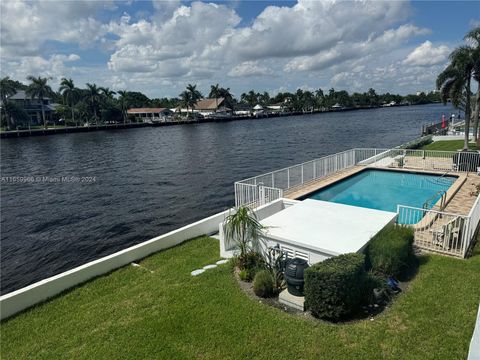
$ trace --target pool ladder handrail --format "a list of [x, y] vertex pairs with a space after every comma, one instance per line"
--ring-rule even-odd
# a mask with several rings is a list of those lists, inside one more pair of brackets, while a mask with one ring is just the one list
[[441, 192], [440, 205], [440, 211], [443, 211], [446, 205], [446, 197], [447, 193], [446, 190], [441, 190], [439, 191], [438, 191], [431, 197], [425, 201], [422, 207], [423, 209], [427, 210], [429, 209], [429, 205]]

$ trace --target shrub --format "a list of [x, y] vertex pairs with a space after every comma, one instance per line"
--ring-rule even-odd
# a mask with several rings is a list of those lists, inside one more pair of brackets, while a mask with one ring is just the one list
[[401, 276], [405, 274], [406, 270], [412, 266], [415, 261], [415, 257], [413, 249], [413, 243], [414, 239], [413, 230], [408, 227], [389, 225], [372, 238], [366, 250], [367, 260], [367, 265], [373, 272], [387, 276]]
[[273, 278], [271, 274], [268, 270], [262, 270], [257, 272], [254, 278], [253, 287], [254, 293], [258, 296], [266, 298], [272, 296], [274, 292], [274, 282]]
[[357, 310], [361, 304], [364, 297], [363, 291], [366, 273], [365, 270], [365, 258], [363, 254], [351, 253], [353, 254], [345, 254], [330, 258], [320, 263], [315, 264], [305, 270], [305, 305], [311, 312], [316, 317], [334, 320], [338, 320], [347, 315]]
[[239, 278], [243, 281], [249, 281], [249, 272], [248, 274], [247, 270], [241, 270], [239, 273]]
[[387, 284], [384, 278], [380, 277], [372, 272], [367, 272], [363, 288], [363, 298], [362, 302], [365, 304], [370, 304], [381, 303], [387, 301], [391, 298], [391, 290]]
[[239, 269], [239, 276], [241, 280], [249, 282], [253, 280], [257, 272], [266, 268], [266, 264], [264, 259], [261, 254], [254, 252], [250, 251], [243, 255], [239, 255], [235, 257], [231, 260], [231, 264]]
[[246, 254], [238, 256], [238, 267], [241, 269], [249, 270], [253, 270], [259, 268], [265, 268], [265, 261], [261, 254], [260, 254], [256, 252], [247, 252]]

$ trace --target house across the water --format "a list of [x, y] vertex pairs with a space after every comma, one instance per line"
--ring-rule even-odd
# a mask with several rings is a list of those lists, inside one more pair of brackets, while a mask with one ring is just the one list
[[22, 109], [26, 112], [30, 119], [30, 124], [35, 125], [43, 125], [42, 110], [42, 102], [47, 123], [53, 121], [55, 118], [55, 107], [59, 104], [51, 103], [51, 98], [43, 98], [43, 100], [36, 98], [32, 98], [23, 90], [17, 90], [17, 92], [13, 95], [8, 98], [8, 101], [13, 103]]
[[132, 108], [127, 110], [127, 115], [134, 117], [138, 121], [149, 123], [163, 122], [167, 122], [172, 114], [171, 110], [167, 108]]

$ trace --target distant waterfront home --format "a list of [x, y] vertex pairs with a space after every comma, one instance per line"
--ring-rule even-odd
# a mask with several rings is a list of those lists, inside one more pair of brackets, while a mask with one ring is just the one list
[[286, 102], [280, 102], [282, 103], [271, 104], [273, 105], [268, 105], [267, 108], [271, 113], [282, 113], [288, 110], [288, 106]]
[[138, 121], [148, 123], [160, 122], [164, 122], [168, 121], [173, 112], [167, 108], [132, 108], [127, 110], [127, 115], [134, 117]]
[[[36, 98], [32, 98], [26, 94], [26, 92], [22, 90], [18, 90], [15, 94], [9, 97], [7, 100], [14, 103], [25, 111], [29, 117], [32, 125], [36, 124], [40, 125], [43, 124], [42, 113], [42, 101]], [[51, 103], [50, 98], [44, 98], [43, 101], [45, 116], [47, 122], [53, 121], [55, 118], [55, 109], [58, 104], [54, 103]]]
[[259, 116], [264, 115], [264, 109], [262, 105], [258, 104], [257, 105], [253, 107], [254, 112], [253, 113], [254, 116]]
[[226, 103], [223, 97], [217, 98], [207, 98], [199, 100], [194, 107], [194, 111], [204, 116], [209, 116], [216, 112], [221, 112], [227, 114], [231, 114], [232, 110]]
[[252, 113], [252, 107], [247, 104], [239, 103], [240, 104], [236, 104], [234, 108], [235, 115], [242, 116], [250, 116]]

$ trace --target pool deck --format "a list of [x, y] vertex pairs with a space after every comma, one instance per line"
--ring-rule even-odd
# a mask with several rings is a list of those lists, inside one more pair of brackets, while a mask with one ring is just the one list
[[363, 166], [354, 166], [354, 167], [343, 170], [332, 174], [321, 179], [315, 180], [298, 187], [293, 188], [285, 191], [284, 193], [284, 197], [290, 199], [297, 199], [312, 192], [329, 185], [337, 181], [345, 178], [363, 170], [367, 167]]
[[[476, 192], [476, 185], [480, 185], [480, 176], [474, 173], [457, 172], [449, 174], [459, 178], [451, 185], [446, 194], [446, 204], [442, 210], [440, 199], [431, 209], [451, 214], [439, 216], [432, 212], [429, 218], [426, 218], [416, 226], [415, 233], [415, 245], [422, 251], [441, 253], [454, 256], [463, 257], [462, 245], [458, 240], [447, 244], [438, 242], [435, 234], [440, 233], [445, 230], [449, 223], [456, 220], [457, 227], [460, 226], [463, 217], [468, 216], [476, 200], [476, 196], [471, 195]], [[435, 164], [440, 164], [441, 169], [434, 169], [431, 165], [428, 170], [419, 169], [419, 159], [423, 163], [423, 159], [416, 157], [412, 159], [406, 159], [403, 169], [396, 167], [393, 162], [388, 161], [382, 166], [356, 166], [338, 172], [326, 177], [289, 190], [284, 193], [284, 197], [291, 199], [296, 199], [357, 173], [367, 168], [423, 173], [443, 175], [447, 173], [444, 170], [447, 165], [445, 159], [436, 159]], [[411, 166], [411, 168], [407, 168], [407, 164]]]
[[[447, 204], [443, 211], [462, 215], [468, 215], [477, 197], [469, 195], [475, 191], [475, 185], [480, 185], [480, 176], [472, 173], [452, 173], [451, 175], [458, 176], [458, 180], [454, 182], [447, 192], [446, 201]], [[354, 167], [343, 170], [321, 179], [313, 181], [298, 187], [288, 190], [284, 193], [284, 197], [290, 199], [296, 199], [327, 186], [335, 182], [357, 173], [367, 168], [378, 169], [392, 170], [410, 172], [414, 171], [419, 173], [423, 173], [443, 175], [446, 171], [442, 170], [420, 170], [416, 168], [369, 167], [363, 166], [354, 166]], [[440, 211], [439, 203], [434, 205], [433, 209]]]

